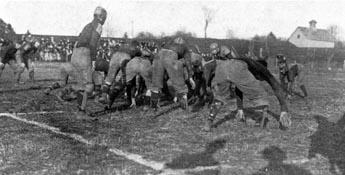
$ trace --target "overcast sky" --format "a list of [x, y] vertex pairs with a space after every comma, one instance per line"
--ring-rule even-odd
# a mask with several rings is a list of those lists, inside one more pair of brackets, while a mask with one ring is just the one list
[[330, 25], [335, 25], [339, 26], [339, 35], [344, 41], [345, 37], [345, 1], [336, 0], [306, 1], [277, 0], [257, 1], [253, 0], [223, 1], [184, 1], [180, 0], [170, 1], [131, 1], [97, 0], [90, 1], [82, 0], [1, 0], [0, 9], [0, 17], [6, 22], [11, 23], [17, 33], [24, 33], [28, 30], [34, 34], [78, 35], [84, 26], [92, 20], [95, 7], [99, 5], [103, 6], [108, 12], [108, 17], [103, 30], [103, 36], [122, 37], [126, 31], [131, 38], [133, 30], [134, 35], [141, 31], [145, 31], [150, 32], [156, 35], [163, 33], [167, 35], [171, 34], [178, 30], [183, 30], [194, 33], [199, 37], [203, 37], [203, 28], [205, 24], [203, 8], [205, 7], [214, 11], [214, 17], [208, 28], [208, 37], [215, 38], [225, 38], [228, 30], [232, 30], [235, 36], [239, 38], [248, 38], [252, 37], [256, 34], [261, 35], [266, 35], [271, 31], [278, 37], [288, 38], [297, 26], [309, 26], [309, 21], [313, 19], [317, 21], [317, 28], [327, 29]]

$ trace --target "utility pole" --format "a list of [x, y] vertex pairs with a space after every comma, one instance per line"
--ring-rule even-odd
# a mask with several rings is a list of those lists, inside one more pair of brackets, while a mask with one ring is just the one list
[[134, 23], [132, 19], [131, 24], [131, 35], [133, 39], [134, 37]]

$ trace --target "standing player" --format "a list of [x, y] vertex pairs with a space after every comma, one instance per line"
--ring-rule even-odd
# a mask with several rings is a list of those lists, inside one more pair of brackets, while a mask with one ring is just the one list
[[[88, 95], [92, 93], [94, 89], [95, 80], [102, 80], [94, 70], [93, 62], [96, 60], [97, 50], [101, 35], [103, 26], [107, 17], [107, 11], [102, 7], [97, 7], [94, 12], [94, 19], [90, 23], [85, 26], [79, 36], [76, 44], [71, 58], [71, 62], [65, 65], [61, 70], [61, 75], [62, 83], [56, 83], [50, 88], [46, 90], [46, 93], [53, 89], [66, 86], [69, 76], [71, 76], [77, 81], [77, 85], [73, 87], [73, 91], [76, 91], [78, 107], [77, 118], [84, 119], [92, 119], [87, 114], [85, 110], [86, 108]], [[70, 88], [66, 88], [57, 93], [59, 98], [65, 95], [70, 92]]]

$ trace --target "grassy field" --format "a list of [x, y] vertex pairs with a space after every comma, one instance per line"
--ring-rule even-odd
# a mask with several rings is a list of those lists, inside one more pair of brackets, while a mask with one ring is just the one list
[[[291, 175], [310, 174], [318, 175], [339, 174], [345, 174], [345, 143], [344, 126], [340, 120], [343, 116], [345, 105], [344, 94], [345, 72], [320, 70], [316, 71], [308, 70], [305, 83], [310, 95], [307, 99], [295, 98], [289, 102], [289, 108], [293, 123], [291, 128], [285, 132], [278, 129], [278, 122], [271, 117], [266, 131], [253, 126], [251, 121], [246, 125], [234, 119], [234, 113], [229, 111], [230, 107], [223, 107], [224, 114], [217, 117], [214, 130], [208, 133], [202, 131], [204, 120], [209, 110], [201, 109], [196, 112], [187, 112], [180, 109], [168, 110], [170, 105], [164, 106], [160, 109], [166, 112], [159, 115], [149, 112], [142, 111], [142, 107], [133, 109], [115, 112], [101, 116], [97, 121], [89, 121], [77, 120], [73, 113], [76, 109], [75, 104], [71, 105], [62, 104], [52, 95], [47, 96], [42, 93], [42, 89], [29, 89], [29, 84], [13, 87], [13, 72], [7, 67], [0, 80], [0, 113], [16, 112], [20, 120], [4, 115], [0, 117], [0, 174], [137, 174], [141, 175], [152, 174], [217, 174], [222, 175], [237, 174], [241, 175], [260, 174], [287, 174]], [[44, 87], [49, 85], [58, 78], [58, 68], [64, 63], [37, 63], [36, 79], [38, 84]], [[270, 110], [279, 115], [279, 108], [277, 99], [270, 95]], [[139, 159], [154, 161], [159, 164], [165, 164], [164, 169], [151, 167], [146, 163], [140, 163]], [[102, 105], [92, 102], [87, 105], [91, 111], [98, 111], [103, 109]], [[43, 114], [35, 113], [41, 111], [51, 111], [52, 113]], [[135, 156], [123, 156], [123, 155], [141, 155], [137, 160]], [[312, 159], [309, 150], [316, 154]], [[28, 76], [26, 71], [23, 78], [27, 80]], [[123, 102], [119, 100], [115, 105], [119, 105]], [[121, 155], [120, 151], [126, 152]]]

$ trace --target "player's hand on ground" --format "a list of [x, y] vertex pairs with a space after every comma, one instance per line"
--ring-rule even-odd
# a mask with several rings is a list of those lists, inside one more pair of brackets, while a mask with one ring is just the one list
[[280, 125], [280, 129], [285, 130], [287, 129], [291, 126], [292, 122], [290, 117], [287, 112], [283, 111], [284, 112], [281, 112], [279, 120]]
[[131, 98], [131, 103], [130, 108], [136, 108], [136, 103], [135, 98]]
[[238, 110], [235, 116], [236, 118], [237, 119], [241, 121], [245, 121], [244, 113], [242, 109], [241, 109], [239, 110]]

